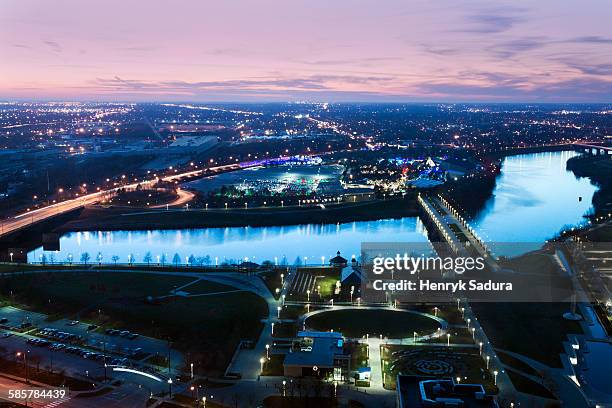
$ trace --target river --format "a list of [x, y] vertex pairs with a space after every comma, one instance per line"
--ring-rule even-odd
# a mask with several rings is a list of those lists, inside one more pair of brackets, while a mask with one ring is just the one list
[[[142, 262], [149, 251], [154, 262], [164, 257], [169, 264], [177, 253], [183, 263], [190, 256], [207, 258], [211, 264], [247, 259], [259, 263], [265, 260], [293, 264], [299, 256], [300, 263], [319, 264], [325, 262], [338, 251], [347, 259], [358, 253], [362, 242], [426, 242], [426, 233], [420, 220], [414, 216], [400, 219], [372, 221], [325, 225], [308, 225], [269, 227], [246, 227], [140, 231], [115, 231], [77, 232], [65, 234], [60, 240], [61, 252], [44, 252], [47, 261], [65, 261], [69, 257], [78, 262], [83, 253], [88, 253], [93, 263], [101, 253], [102, 262], [111, 263], [113, 256], [119, 256], [118, 262], [127, 262], [130, 256], [136, 262]], [[565, 162], [576, 153], [572, 152], [552, 152], [511, 156], [504, 159], [493, 197], [485, 204], [484, 209], [471, 221], [475, 228], [489, 242], [542, 242], [557, 233], [563, 226], [579, 224], [590, 210], [592, 197], [596, 189], [587, 179], [575, 179], [572, 173], [565, 170]], [[30, 262], [39, 262], [44, 253], [38, 247], [27, 255]]]

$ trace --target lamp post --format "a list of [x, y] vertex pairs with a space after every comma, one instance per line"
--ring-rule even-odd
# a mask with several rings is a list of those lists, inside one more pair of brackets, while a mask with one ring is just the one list
[[494, 385], [497, 385], [497, 378], [498, 372], [496, 369], [493, 374], [494, 374]]
[[483, 343], [484, 342], [480, 342], [479, 345], [479, 354], [482, 355]]
[[280, 307], [282, 306], [278, 306], [277, 309], [277, 318], [281, 319], [280, 318], [280, 313], [282, 308]]
[[434, 316], [437, 317], [438, 309], [438, 307], [434, 307]]
[[169, 387], [169, 397], [172, 398], [172, 384], [173, 382], [171, 378], [169, 378], [167, 382]]
[[310, 291], [309, 289], [305, 292], [307, 292], [307, 300], [309, 303], [310, 299]]
[[451, 337], [450, 333], [447, 333], [447, 346], [450, 347], [450, 337]]
[[269, 359], [269, 351], [270, 345], [268, 344], [265, 345], [266, 351], [266, 359], [270, 360]]
[[264, 357], [260, 358], [260, 374], [263, 374], [263, 371], [265, 359], [263, 358]]
[[488, 371], [489, 368], [490, 360], [490, 356], [486, 356], [486, 367]]
[[413, 343], [416, 343], [417, 332], [415, 330], [413, 333]]
[[473, 340], [475, 340], [475, 327], [473, 327], [471, 328]]
[[25, 377], [26, 383], [29, 383], [28, 374], [27, 355], [27, 351], [25, 352], [18, 352], [17, 351], [16, 356], [19, 357], [23, 356], [24, 362]]
[[192, 381], [194, 377], [194, 364], [192, 363], [190, 363], [190, 375]]
[[273, 336], [274, 332], [274, 324], [276, 323], [272, 322], [271, 325], [271, 333]]

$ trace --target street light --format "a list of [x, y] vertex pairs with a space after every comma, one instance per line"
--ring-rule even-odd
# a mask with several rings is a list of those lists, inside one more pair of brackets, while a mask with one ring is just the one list
[[172, 395], [172, 383], [173, 383], [171, 378], [170, 377], [167, 381], [167, 382], [169, 386], [169, 396], [171, 399]]
[[15, 357], [19, 357], [23, 356], [24, 362], [25, 377], [26, 383], [29, 383], [28, 374], [27, 356], [27, 352], [17, 352]]
[[266, 351], [266, 359], [270, 360], [269, 359], [269, 351], [270, 345], [268, 344], [265, 345]]
[[263, 371], [265, 359], [263, 358], [264, 357], [260, 358], [260, 373], [263, 374]]
[[486, 367], [488, 371], [489, 368], [490, 360], [490, 356], [486, 356]]
[[447, 346], [450, 347], [450, 335], [451, 337], [450, 333], [447, 333]]
[[482, 355], [483, 342], [480, 342], [479, 345], [479, 354]]
[[307, 300], [309, 303], [310, 299], [310, 291], [309, 289], [305, 292], [307, 292]]
[[498, 372], [496, 369], [493, 374], [494, 374], [494, 385], [497, 385], [497, 378]]
[[280, 307], [282, 306], [278, 306], [277, 309], [277, 318], [281, 319], [280, 318], [280, 313], [282, 308]]

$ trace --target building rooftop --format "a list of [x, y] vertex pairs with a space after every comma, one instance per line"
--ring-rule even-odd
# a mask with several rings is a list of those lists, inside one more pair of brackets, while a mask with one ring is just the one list
[[344, 343], [342, 334], [337, 332], [316, 332], [300, 331], [297, 336], [301, 341], [299, 345], [292, 347], [291, 351], [287, 353], [284, 362], [284, 366], [302, 366], [311, 367], [316, 366], [322, 368], [330, 368], [334, 366], [334, 357], [343, 353], [344, 347]]
[[466, 408], [498, 408], [498, 405], [492, 396], [486, 394], [482, 384], [458, 384], [452, 379], [442, 379], [434, 377], [400, 375], [397, 378], [398, 408], [414, 408], [444, 406], [460, 406]]

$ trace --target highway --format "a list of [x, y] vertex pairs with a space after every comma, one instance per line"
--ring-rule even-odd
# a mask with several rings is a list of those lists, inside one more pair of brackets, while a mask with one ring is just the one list
[[[9, 234], [27, 226], [76, 209], [86, 205], [90, 205], [98, 202], [106, 196], [115, 192], [121, 189], [135, 189], [139, 185], [145, 185], [157, 182], [157, 178], [150, 179], [123, 185], [104, 190], [99, 191], [46, 206], [35, 210], [29, 211], [7, 219], [0, 222], [0, 237]], [[201, 176], [204, 170], [200, 169], [176, 174], [161, 178], [161, 181], [171, 182], [177, 181], [185, 177]], [[215, 172], [224, 171], [232, 171], [253, 166], [256, 164], [248, 163], [238, 163], [207, 168], [207, 170]], [[182, 195], [180, 199], [185, 200], [188, 196]]]

